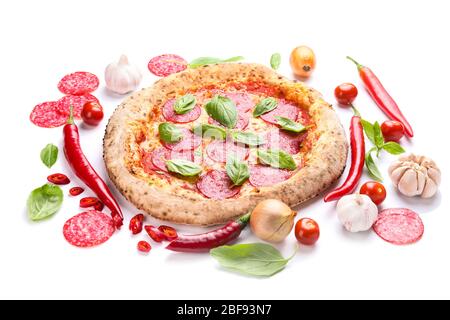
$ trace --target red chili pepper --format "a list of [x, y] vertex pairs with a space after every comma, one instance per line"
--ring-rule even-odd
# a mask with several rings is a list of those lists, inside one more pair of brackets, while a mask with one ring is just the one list
[[236, 220], [230, 222], [223, 227], [206, 233], [193, 235], [179, 235], [177, 239], [171, 242], [166, 248], [173, 251], [184, 252], [209, 252], [210, 249], [224, 245], [236, 239], [247, 224], [250, 219], [250, 213], [249, 213]]
[[77, 196], [84, 192], [84, 189], [80, 187], [73, 187], [69, 190], [69, 194], [72, 196]]
[[99, 203], [99, 202], [101, 203], [97, 198], [93, 197], [85, 197], [81, 199], [80, 198], [79, 205], [82, 208], [86, 208], [93, 207]]
[[98, 201], [93, 207], [94, 209], [98, 211], [102, 211], [104, 208], [104, 204], [100, 201]]
[[54, 173], [56, 174], [49, 175], [47, 178], [48, 181], [54, 184], [59, 185], [65, 185], [70, 183], [70, 179], [65, 175], [60, 173]]
[[148, 242], [144, 241], [139, 241], [137, 245], [137, 249], [141, 252], [146, 253], [150, 252], [151, 248], [151, 246]]
[[134, 235], [138, 234], [142, 231], [143, 227], [144, 218], [145, 218], [143, 214], [137, 214], [131, 219], [129, 225], [129, 229], [132, 233]]
[[[354, 191], [357, 185], [362, 173], [365, 161], [365, 144], [363, 128], [361, 123], [361, 119], [359, 115], [354, 115], [351, 120], [350, 131], [351, 155], [351, 166], [347, 178], [343, 184], [339, 187], [329, 193], [325, 196], [324, 201], [327, 202], [337, 200], [343, 196], [348, 194]], [[357, 112], [355, 108], [355, 112]]]
[[178, 236], [177, 231], [172, 227], [164, 225], [160, 225], [158, 228], [158, 230], [162, 232], [164, 235], [166, 240], [169, 241], [175, 240]]
[[121, 210], [106, 184], [91, 165], [83, 153], [81, 148], [78, 129], [73, 119], [72, 107], [71, 107], [69, 119], [63, 129], [64, 137], [64, 152], [66, 159], [74, 172], [97, 196], [111, 211], [111, 216], [117, 229], [123, 224], [123, 215]]
[[159, 229], [154, 226], [150, 225], [147, 225], [143, 228], [145, 228], [145, 230], [151, 239], [158, 243], [162, 242], [166, 238], [164, 234]]
[[399, 121], [404, 125], [406, 133], [409, 137], [413, 137], [413, 130], [411, 126], [402, 113], [396, 103], [386, 90], [378, 78], [371, 69], [367, 67], [360, 64], [351, 57], [347, 56], [347, 60], [348, 59], [355, 63], [358, 69], [360, 77], [369, 93], [378, 106], [390, 119]]

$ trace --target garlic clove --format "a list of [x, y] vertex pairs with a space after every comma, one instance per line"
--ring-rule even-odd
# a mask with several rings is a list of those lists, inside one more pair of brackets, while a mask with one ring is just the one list
[[436, 194], [438, 187], [437, 185], [432, 179], [428, 178], [427, 180], [426, 178], [426, 183], [424, 187], [423, 191], [421, 195], [422, 198], [430, 198]]
[[417, 171], [417, 193], [415, 194], [419, 195], [422, 194], [423, 191], [425, 186], [426, 180], [426, 172], [424, 173], [421, 171]]
[[410, 169], [409, 167], [405, 166], [400, 166], [402, 167], [398, 167], [393, 171], [390, 174], [392, 181], [395, 187], [397, 187], [399, 182], [405, 171]]
[[417, 183], [418, 185], [417, 179], [417, 175], [415, 171], [411, 169], [407, 169], [401, 177], [398, 184], [398, 188], [401, 193], [409, 197], [413, 197], [417, 195], [417, 188], [418, 190]]
[[400, 167], [403, 163], [400, 161], [396, 161], [390, 165], [388, 169], [389, 176], [390, 175], [391, 175], [393, 171]]
[[439, 169], [435, 168], [429, 168], [427, 172], [428, 176], [430, 177], [437, 186], [440, 185], [441, 179], [441, 174]]

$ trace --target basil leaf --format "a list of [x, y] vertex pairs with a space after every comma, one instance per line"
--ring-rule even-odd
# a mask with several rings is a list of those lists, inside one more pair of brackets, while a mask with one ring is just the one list
[[273, 110], [277, 107], [278, 103], [276, 99], [272, 97], [268, 97], [261, 100], [256, 106], [253, 112], [253, 116], [255, 117], [259, 117], [260, 115], [264, 114]]
[[225, 139], [227, 134], [225, 129], [221, 127], [215, 125], [205, 124], [201, 124], [193, 128], [194, 135], [195, 134], [203, 137], [210, 138], [223, 140]]
[[220, 63], [230, 62], [234, 62], [239, 61], [244, 59], [244, 57], [240, 56], [235, 56], [227, 59], [223, 59], [214, 57], [200, 57], [191, 61], [188, 66], [191, 68], [197, 68], [206, 65]]
[[238, 115], [236, 107], [232, 100], [224, 96], [216, 95], [207, 103], [206, 102], [205, 108], [209, 116], [210, 116], [215, 120], [226, 127], [231, 128], [235, 127], [237, 121]]
[[27, 201], [27, 208], [28, 216], [31, 220], [36, 221], [42, 220], [56, 213], [61, 207], [63, 200], [63, 194], [62, 190], [59, 186], [50, 184], [46, 184], [42, 186], [33, 190], [30, 194]]
[[246, 145], [255, 147], [266, 143], [265, 139], [261, 136], [259, 136], [251, 132], [244, 132], [236, 131], [231, 133], [231, 136], [234, 141], [241, 143]]
[[187, 95], [182, 96], [177, 99], [174, 105], [174, 110], [176, 114], [185, 114], [190, 111], [194, 108], [196, 104], [196, 100], [195, 96], [191, 94], [187, 94]]
[[366, 167], [371, 177], [376, 180], [381, 181], [383, 180], [382, 176], [374, 161], [372, 156], [371, 153], [375, 149], [371, 149], [370, 151], [366, 153], [365, 160]]
[[160, 123], [158, 127], [159, 135], [160, 139], [165, 142], [170, 143], [174, 143], [179, 141], [182, 140], [183, 136], [182, 130], [174, 125], [170, 123]]
[[256, 276], [271, 276], [284, 269], [284, 268], [291, 258], [285, 259], [278, 250], [269, 244], [259, 243], [252, 243], [250, 244], [238, 244], [230, 246], [222, 246], [210, 250], [210, 255], [214, 258], [224, 267], [232, 271], [244, 274]]
[[249, 178], [250, 174], [248, 165], [244, 162], [239, 161], [237, 158], [233, 157], [229, 157], [229, 159], [227, 159], [226, 167], [226, 171], [228, 175], [232, 181], [234, 185], [239, 186], [241, 185]]
[[273, 149], [266, 150], [258, 149], [257, 152], [257, 156], [261, 163], [268, 165], [273, 167], [282, 169], [295, 170], [297, 167], [294, 160], [291, 155], [281, 150]]
[[363, 119], [361, 119], [361, 122], [365, 133], [367, 137], [372, 143], [373, 145], [377, 144], [375, 143], [374, 134], [374, 130], [373, 126], [370, 122]]
[[49, 168], [50, 168], [56, 163], [58, 155], [58, 147], [52, 144], [47, 144], [45, 148], [43, 148], [40, 154], [41, 161]]
[[273, 53], [270, 59], [270, 64], [272, 69], [277, 70], [279, 67], [281, 63], [281, 55], [278, 53]]
[[281, 126], [281, 129], [292, 132], [299, 133], [307, 129], [303, 125], [288, 118], [277, 116], [274, 118], [277, 120], [277, 124]]
[[405, 151], [402, 146], [395, 142], [386, 142], [383, 146], [382, 148], [392, 155], [398, 155], [404, 153]]
[[202, 170], [201, 166], [198, 165], [190, 161], [181, 159], [172, 159], [166, 161], [166, 166], [169, 171], [172, 172], [179, 174], [183, 176], [194, 176], [199, 174]]
[[382, 148], [384, 144], [384, 140], [380, 126], [378, 122], [376, 121], [373, 126], [374, 135], [374, 139], [375, 145], [378, 149], [381, 149]]

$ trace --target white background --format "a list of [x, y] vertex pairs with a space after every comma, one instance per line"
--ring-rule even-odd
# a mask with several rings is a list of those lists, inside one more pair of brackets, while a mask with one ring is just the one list
[[[230, 1], [41, 1], [1, 1], [0, 8], [1, 153], [0, 268], [0, 298], [200, 298], [255, 298], [259, 299], [346, 298], [450, 298], [450, 231], [450, 216], [448, 200], [448, 101], [450, 61], [448, 34], [450, 29], [448, 1]], [[321, 239], [314, 248], [301, 247], [297, 255], [284, 271], [269, 279], [244, 277], [222, 270], [209, 255], [175, 254], [156, 244], [148, 257], [136, 252], [135, 245], [145, 234], [133, 238], [125, 227], [103, 246], [86, 250], [74, 248], [64, 241], [61, 230], [64, 222], [79, 211], [78, 200], [66, 196], [62, 210], [51, 219], [36, 224], [26, 219], [25, 204], [29, 192], [44, 183], [47, 175], [59, 171], [68, 173], [75, 185], [80, 183], [70, 172], [62, 155], [50, 171], [40, 162], [39, 151], [49, 142], [61, 145], [61, 129], [43, 129], [32, 125], [28, 119], [30, 111], [39, 102], [58, 99], [61, 95], [55, 86], [65, 73], [81, 70], [95, 72], [101, 79], [101, 86], [95, 94], [103, 104], [107, 119], [123, 98], [106, 93], [104, 89], [103, 67], [123, 53], [142, 68], [144, 76], [142, 86], [148, 86], [157, 79], [145, 69], [149, 58], [162, 53], [177, 53], [189, 60], [204, 55], [224, 57], [243, 55], [249, 61], [267, 64], [272, 52], [281, 52], [283, 59], [280, 73], [291, 78], [288, 56], [293, 47], [306, 43], [316, 51], [317, 69], [308, 84], [321, 91], [329, 102], [334, 103], [333, 92], [335, 85], [345, 81], [355, 82], [361, 91], [356, 103], [366, 119], [383, 121], [385, 117], [363, 90], [355, 68], [345, 57], [350, 54], [376, 71], [413, 125], [416, 134], [413, 141], [401, 141], [407, 150], [433, 157], [443, 169], [443, 180], [440, 193], [432, 200], [406, 199], [395, 192], [388, 179], [386, 169], [395, 157], [385, 154], [379, 159], [388, 192], [384, 207], [408, 207], [420, 213], [426, 228], [424, 238], [414, 246], [398, 247], [385, 243], [372, 232], [353, 234], [346, 233], [337, 220], [333, 204], [324, 204], [320, 197], [300, 207], [298, 217], [311, 216], [321, 225]], [[83, 147], [87, 156], [104, 177], [105, 172], [101, 157], [105, 119], [99, 128], [91, 129], [81, 128]], [[295, 239], [292, 234], [279, 248], [287, 257], [294, 249]], [[116, 192], [128, 220], [136, 211]], [[336, 107], [346, 129], [352, 112]], [[242, 242], [257, 241], [246, 230], [241, 238]], [[181, 231], [192, 232], [198, 229], [180, 227]], [[161, 223], [148, 218], [148, 223]]]

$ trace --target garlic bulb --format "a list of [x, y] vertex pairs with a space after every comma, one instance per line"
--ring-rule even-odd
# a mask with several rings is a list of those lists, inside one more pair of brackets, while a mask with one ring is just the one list
[[378, 215], [378, 208], [367, 195], [356, 194], [352, 194], [342, 197], [337, 204], [337, 215], [339, 220], [348, 231], [355, 232], [365, 231], [371, 228], [377, 219]]
[[434, 161], [428, 157], [411, 154], [406, 156], [402, 156], [389, 167], [389, 175], [393, 183], [403, 195], [410, 197], [419, 196], [423, 198], [429, 198], [435, 195], [438, 189], [441, 179], [441, 174], [440, 170]]
[[118, 62], [114, 62], [108, 65], [105, 70], [105, 79], [107, 88], [112, 91], [119, 94], [125, 94], [135, 90], [139, 85], [142, 78], [142, 75], [138, 67], [129, 63], [128, 58], [124, 55], [122, 55]]

